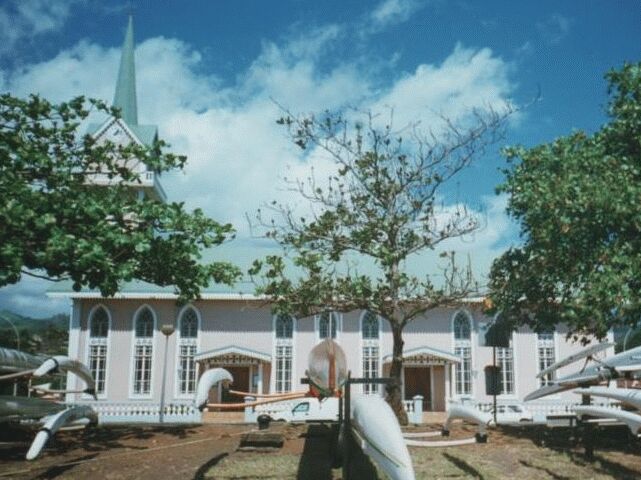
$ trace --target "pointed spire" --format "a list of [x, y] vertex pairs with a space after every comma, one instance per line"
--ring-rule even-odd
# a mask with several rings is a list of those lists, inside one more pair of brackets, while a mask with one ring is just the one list
[[122, 50], [121, 60], [113, 105], [121, 110], [121, 117], [129, 126], [137, 125], [138, 121], [137, 116], [137, 105], [136, 90], [135, 71], [134, 48], [133, 23], [133, 16], [130, 14]]

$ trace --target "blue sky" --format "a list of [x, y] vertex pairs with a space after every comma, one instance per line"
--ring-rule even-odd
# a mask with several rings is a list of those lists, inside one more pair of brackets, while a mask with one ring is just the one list
[[[641, 59], [641, 10], [637, 1], [538, 1], [534, 2], [414, 0], [344, 1], [166, 1], [139, 1], [134, 3], [139, 109], [141, 122], [155, 124], [177, 152], [189, 155], [186, 172], [168, 175], [163, 182], [172, 200], [184, 200], [189, 207], [201, 207], [214, 218], [236, 224], [240, 240], [223, 252], [233, 256], [237, 247], [250, 245], [244, 215], [270, 199], [291, 200], [277, 180], [284, 175], [304, 175], [312, 164], [318, 173], [332, 170], [326, 159], [317, 154], [302, 160], [273, 121], [278, 114], [271, 97], [298, 113], [352, 105], [382, 111], [394, 106], [396, 124], [420, 120], [427, 126], [434, 124], [436, 112], [455, 117], [473, 106], [500, 105], [507, 100], [524, 106], [540, 91], [540, 99], [512, 120], [504, 143], [533, 145], [551, 140], [574, 129], [594, 130], [605, 122], [606, 87], [602, 74], [612, 68]], [[126, 3], [91, 0], [6, 0], [0, 3], [0, 90], [23, 96], [35, 91], [56, 101], [80, 94], [112, 100], [126, 18]], [[517, 230], [504, 213], [505, 199], [493, 196], [504, 160], [491, 150], [453, 184], [444, 201], [460, 200], [483, 212], [487, 226], [473, 238], [454, 246], [471, 254], [478, 274], [482, 277], [494, 257], [517, 239]], [[29, 280], [0, 290], [0, 306], [35, 316], [67, 310], [67, 303], [44, 297], [45, 284]]]

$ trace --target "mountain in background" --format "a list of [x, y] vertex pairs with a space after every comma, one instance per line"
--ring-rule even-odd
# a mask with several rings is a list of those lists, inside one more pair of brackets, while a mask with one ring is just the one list
[[16, 334], [10, 323], [14, 325], [20, 337], [19, 349], [28, 353], [59, 354], [67, 354], [68, 338], [69, 314], [58, 314], [44, 318], [33, 318], [20, 315], [4, 309], [0, 313], [0, 347], [13, 348], [18, 348]]

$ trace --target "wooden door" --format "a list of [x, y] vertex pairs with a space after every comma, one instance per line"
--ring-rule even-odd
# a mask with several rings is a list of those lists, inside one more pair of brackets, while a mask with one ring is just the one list
[[[232, 376], [234, 380], [230, 388], [234, 390], [249, 392], [249, 366], [237, 366], [233, 367], [224, 367]], [[244, 401], [242, 397], [235, 395], [230, 395], [227, 388], [222, 390], [221, 399], [222, 403], [238, 403]]]
[[430, 367], [404, 367], [405, 400], [411, 400], [416, 395], [423, 395], [423, 407], [424, 411], [430, 410], [431, 390]]

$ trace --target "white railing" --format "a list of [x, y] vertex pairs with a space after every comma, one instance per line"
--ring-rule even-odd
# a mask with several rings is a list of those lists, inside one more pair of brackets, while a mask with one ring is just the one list
[[[131, 423], [160, 423], [160, 408], [159, 404], [143, 402], [124, 402], [120, 403], [112, 402], [83, 402], [82, 404], [90, 406], [97, 412], [100, 424]], [[188, 404], [172, 403], [165, 406], [163, 410], [163, 423], [202, 423], [202, 414], [194, 405]]]
[[415, 395], [412, 400], [404, 400], [403, 403], [406, 414], [407, 413], [409, 422], [415, 424], [421, 424], [423, 420], [423, 401], [424, 397], [420, 395]]
[[152, 171], [146, 171], [143, 176], [144, 181], [156, 187], [156, 188], [160, 193], [163, 198], [167, 196], [162, 185], [160, 181], [160, 174]]
[[[530, 402], [522, 403], [523, 407], [529, 411], [533, 416], [535, 421], [544, 422], [548, 416], [555, 415], [574, 415], [575, 411], [575, 407], [582, 405], [578, 402], [556, 401], [548, 401], [546, 402]], [[590, 406], [602, 407], [616, 409], [620, 409], [621, 406], [618, 402], [592, 402]], [[494, 405], [490, 402], [480, 402], [473, 404], [477, 409], [484, 412], [491, 412]], [[511, 402], [499, 401], [497, 405], [507, 405]]]

